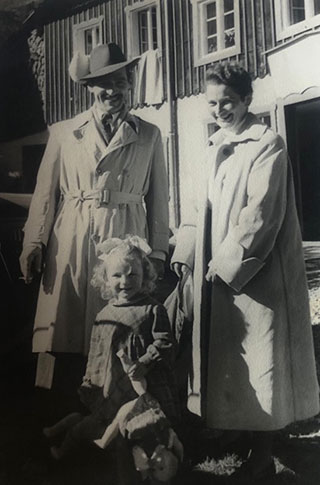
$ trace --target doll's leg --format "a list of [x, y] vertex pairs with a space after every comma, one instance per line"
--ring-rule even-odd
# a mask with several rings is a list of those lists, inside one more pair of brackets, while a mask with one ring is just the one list
[[56, 436], [62, 433], [67, 431], [72, 427], [83, 419], [83, 416], [79, 413], [72, 413], [63, 418], [51, 427], [46, 427], [43, 429], [43, 433], [47, 438], [51, 438]]
[[75, 451], [83, 446], [92, 443], [96, 439], [101, 437], [105, 429], [105, 425], [97, 419], [91, 415], [85, 416], [86, 417], [81, 416], [81, 420], [75, 423], [68, 431], [60, 446], [61, 447], [54, 446], [50, 448], [51, 455], [54, 459], [59, 460], [71, 454]]

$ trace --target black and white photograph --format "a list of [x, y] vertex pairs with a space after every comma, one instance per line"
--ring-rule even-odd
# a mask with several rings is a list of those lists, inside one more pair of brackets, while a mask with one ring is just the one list
[[320, 485], [320, 0], [0, 0], [0, 331], [0, 485]]

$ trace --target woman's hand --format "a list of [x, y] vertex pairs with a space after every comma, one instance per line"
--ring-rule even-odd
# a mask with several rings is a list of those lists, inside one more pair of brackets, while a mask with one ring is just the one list
[[185, 274], [187, 273], [189, 269], [187, 265], [183, 263], [177, 262], [176, 262], [172, 264], [172, 268], [173, 270], [180, 279], [184, 273]]

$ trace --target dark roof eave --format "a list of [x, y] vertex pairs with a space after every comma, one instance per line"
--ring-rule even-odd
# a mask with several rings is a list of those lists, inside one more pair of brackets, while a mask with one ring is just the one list
[[23, 23], [25, 27], [30, 29], [42, 26], [51, 22], [75, 13], [80, 10], [101, 3], [101, 0], [45, 0], [38, 8], [34, 9], [24, 21]]

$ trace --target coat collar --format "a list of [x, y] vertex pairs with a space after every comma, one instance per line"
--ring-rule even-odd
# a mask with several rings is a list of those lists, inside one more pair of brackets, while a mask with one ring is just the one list
[[126, 117], [121, 124], [108, 145], [107, 145], [96, 124], [93, 112], [93, 108], [91, 108], [74, 119], [74, 125], [73, 134], [79, 143], [83, 143], [90, 155], [94, 154], [96, 161], [99, 162], [108, 154], [121, 147], [134, 142], [138, 139], [139, 127], [139, 119], [128, 113]]
[[250, 140], [259, 141], [262, 137], [268, 128], [267, 125], [263, 124], [254, 114], [248, 113], [244, 122], [244, 127], [241, 133], [235, 134], [226, 130], [221, 129], [215, 133], [210, 137], [208, 142], [209, 146], [214, 145], [230, 144], [234, 143], [235, 144], [245, 142]]

